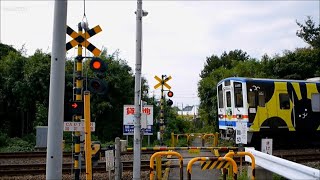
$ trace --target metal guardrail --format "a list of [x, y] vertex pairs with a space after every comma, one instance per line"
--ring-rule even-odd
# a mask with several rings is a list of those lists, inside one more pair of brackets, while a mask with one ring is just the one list
[[[265, 169], [282, 176], [289, 179], [307, 179], [309, 180], [314, 179], [319, 180], [320, 178], [320, 170], [316, 169], [303, 165], [290, 161], [277, 157], [255, 150], [252, 148], [245, 148], [245, 152], [249, 152], [254, 155], [255, 159], [256, 166], [257, 165]], [[245, 160], [251, 163], [251, 159], [246, 157]]]

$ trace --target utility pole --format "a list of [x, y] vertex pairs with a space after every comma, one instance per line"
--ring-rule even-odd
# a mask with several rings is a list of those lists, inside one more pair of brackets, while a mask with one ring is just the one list
[[134, 152], [133, 173], [133, 179], [136, 180], [140, 180], [141, 163], [141, 130], [141, 110], [141, 79], [142, 57], [142, 17], [147, 15], [148, 13], [143, 11], [142, 8], [142, 0], [137, 0], [137, 11], [135, 12], [136, 16], [136, 58], [135, 79], [135, 92], [134, 103], [135, 107], [134, 130]]
[[52, 50], [51, 62], [50, 79], [49, 99], [48, 122], [47, 150], [46, 169], [46, 180], [55, 179], [62, 179], [62, 150], [63, 130], [64, 108], [65, 65], [66, 51], [65, 44], [66, 40], [66, 36], [67, 6], [67, 0], [55, 0], [54, 11], [53, 29]]

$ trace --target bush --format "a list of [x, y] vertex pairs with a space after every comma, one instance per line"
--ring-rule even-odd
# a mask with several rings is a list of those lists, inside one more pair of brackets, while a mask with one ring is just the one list
[[7, 146], [0, 149], [1, 152], [16, 152], [33, 151], [34, 149], [34, 144], [31, 143], [20, 138], [15, 137], [8, 140], [8, 144]]
[[0, 147], [3, 147], [8, 145], [8, 141], [9, 137], [8, 138], [7, 134], [0, 132]]

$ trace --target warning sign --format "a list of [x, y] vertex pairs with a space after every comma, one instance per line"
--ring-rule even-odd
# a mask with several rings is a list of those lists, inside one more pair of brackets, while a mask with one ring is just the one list
[[[64, 131], [84, 131], [84, 122], [64, 122]], [[95, 131], [95, 122], [91, 122], [90, 124], [91, 128], [90, 126], [91, 131]]]
[[267, 138], [265, 139], [261, 139], [261, 151], [264, 153], [272, 155], [272, 146], [273, 142], [272, 139], [267, 139]]

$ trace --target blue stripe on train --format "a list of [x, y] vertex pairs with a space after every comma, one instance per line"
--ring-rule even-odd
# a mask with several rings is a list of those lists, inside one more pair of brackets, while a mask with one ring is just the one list
[[[223, 126], [236, 127], [236, 121], [223, 121], [219, 120], [219, 126]], [[252, 123], [247, 123], [247, 127], [249, 127], [251, 124]]]

